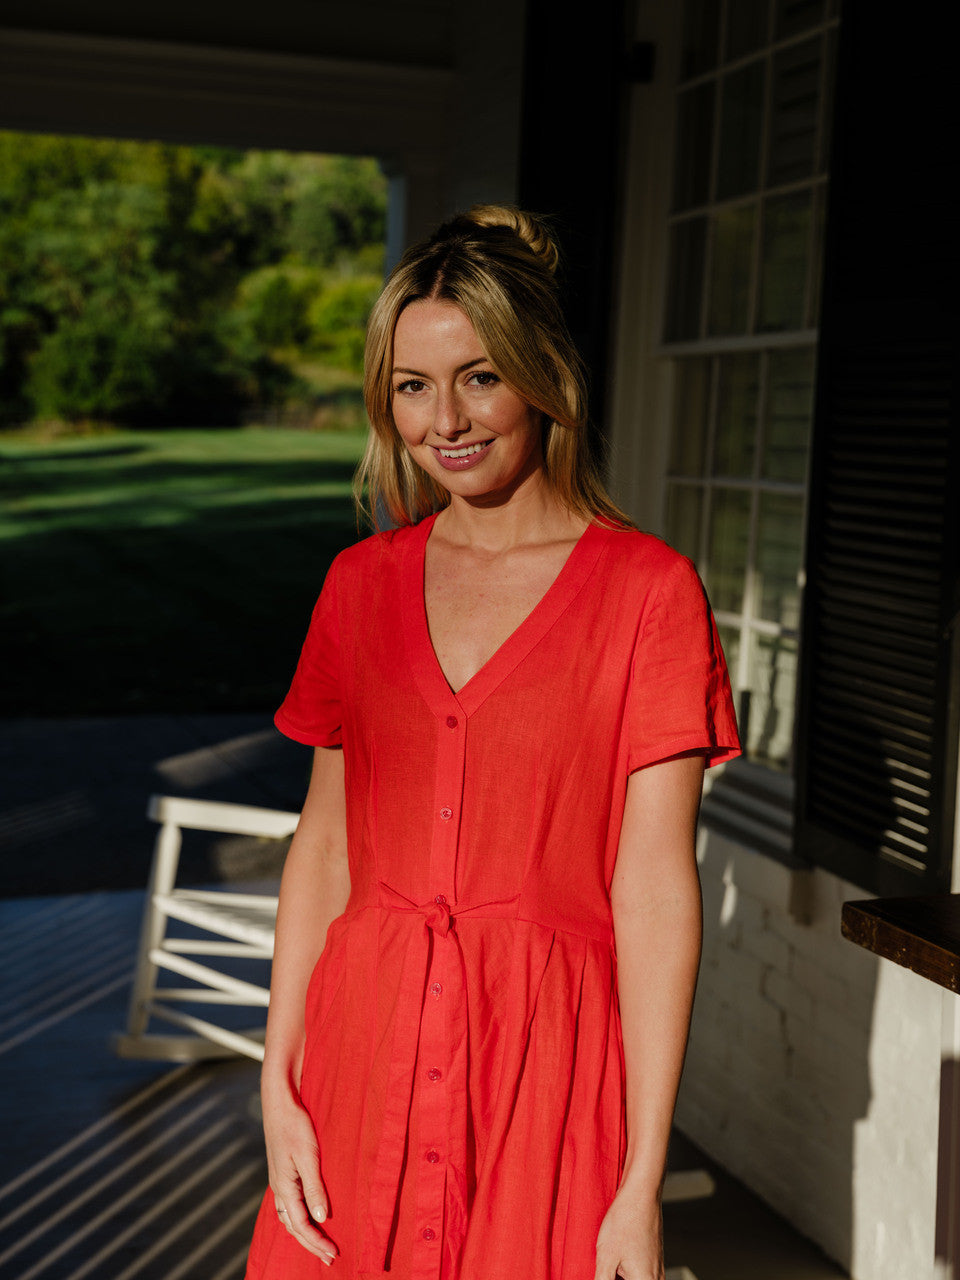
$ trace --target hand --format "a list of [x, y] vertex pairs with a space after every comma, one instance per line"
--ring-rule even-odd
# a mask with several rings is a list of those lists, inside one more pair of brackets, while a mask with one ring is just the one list
[[270, 1185], [279, 1219], [289, 1232], [303, 1247], [330, 1266], [337, 1255], [336, 1245], [313, 1223], [323, 1223], [329, 1212], [329, 1202], [320, 1174], [319, 1150], [313, 1124], [306, 1110], [285, 1084], [275, 1087], [264, 1081], [262, 1088], [264, 1132], [266, 1144]]
[[664, 1280], [662, 1221], [659, 1199], [646, 1200], [637, 1198], [622, 1189], [616, 1196], [602, 1222], [597, 1240], [595, 1280], [614, 1280], [618, 1276], [624, 1280]]

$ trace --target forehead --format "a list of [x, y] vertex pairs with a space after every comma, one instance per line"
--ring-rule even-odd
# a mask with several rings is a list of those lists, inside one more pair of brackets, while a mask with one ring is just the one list
[[394, 364], [407, 364], [418, 357], [422, 359], [428, 357], [441, 358], [447, 355], [458, 360], [475, 359], [486, 354], [471, 322], [464, 311], [452, 301], [436, 299], [422, 299], [408, 305], [400, 315], [394, 331]]

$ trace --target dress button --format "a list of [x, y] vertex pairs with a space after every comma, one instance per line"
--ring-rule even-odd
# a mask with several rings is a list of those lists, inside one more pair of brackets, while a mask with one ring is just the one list
[[448, 807], [445, 807], [440, 810], [440, 817], [444, 820], [450, 820], [453, 815], [452, 809]]
[[439, 998], [443, 990], [442, 986], [439, 982], [435, 982], [430, 985], [429, 992], [435, 997]]
[[436, 1239], [436, 1233], [433, 1228], [429, 1227], [423, 1228], [422, 1235], [423, 1239], [427, 1241], [432, 1241]]
[[446, 722], [447, 726], [451, 729], [455, 729], [458, 725], [458, 721], [457, 717], [451, 715], [447, 717]]
[[447, 901], [446, 897], [442, 894], [437, 894], [434, 900], [436, 904], [441, 906], [446, 905]]
[[434, 1164], [438, 1163], [440, 1159], [440, 1154], [435, 1150], [429, 1150], [426, 1154], [425, 1158], [429, 1163]]
[[427, 1076], [430, 1081], [435, 1082], [439, 1081], [442, 1077], [442, 1073], [440, 1069], [436, 1068], [432, 1068], [427, 1071]]

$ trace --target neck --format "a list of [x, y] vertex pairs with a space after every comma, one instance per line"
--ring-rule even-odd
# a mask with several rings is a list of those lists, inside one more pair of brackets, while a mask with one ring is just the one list
[[570, 512], [549, 489], [544, 474], [540, 471], [529, 477], [506, 498], [498, 500], [491, 498], [476, 500], [452, 495], [450, 504], [437, 518], [443, 536], [450, 541], [492, 553], [507, 551], [518, 546], [579, 537], [587, 522]]

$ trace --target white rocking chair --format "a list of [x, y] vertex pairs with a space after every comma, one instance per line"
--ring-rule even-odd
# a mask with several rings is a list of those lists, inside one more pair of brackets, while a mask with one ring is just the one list
[[[154, 795], [148, 804], [147, 817], [161, 824], [153, 855], [126, 1032], [114, 1037], [113, 1048], [121, 1057], [182, 1062], [241, 1054], [263, 1061], [263, 1024], [251, 1030], [235, 1031], [175, 1007], [184, 1004], [247, 1006], [266, 1010], [269, 1000], [269, 986], [241, 979], [191, 957], [250, 957], [269, 962], [273, 956], [277, 896], [175, 887], [183, 828], [271, 838], [284, 838], [294, 833], [300, 814], [235, 804]], [[168, 935], [168, 921], [174, 919], [195, 927], [214, 937], [194, 938]], [[159, 986], [159, 970], [169, 970], [199, 985], [186, 987]], [[152, 1018], [174, 1024], [189, 1034], [159, 1034], [148, 1030]]]

